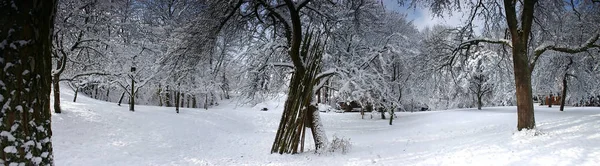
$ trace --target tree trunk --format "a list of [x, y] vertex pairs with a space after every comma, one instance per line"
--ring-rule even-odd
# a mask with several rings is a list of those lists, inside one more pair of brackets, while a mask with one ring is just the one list
[[482, 108], [482, 104], [483, 106], [482, 101], [482, 94], [477, 94], [477, 106], [478, 110], [481, 110]]
[[76, 102], [77, 96], [78, 96], [79, 88], [80, 87], [76, 87], [74, 95], [73, 102]]
[[[538, 1], [524, 1], [521, 5], [521, 9], [517, 12], [517, 1], [508, 0], [504, 0], [504, 6], [507, 24], [511, 37], [511, 42], [513, 47], [512, 51], [515, 82], [516, 89], [517, 109], [518, 121], [517, 128], [520, 132], [523, 129], [535, 129], [535, 122], [531, 83], [531, 71], [534, 69], [530, 67], [528, 56], [528, 46], [529, 38], [533, 21], [535, 3]], [[521, 15], [519, 19], [517, 17], [517, 13]]]
[[186, 103], [186, 107], [189, 108], [190, 108], [190, 101], [191, 101], [190, 97], [191, 99], [190, 95], [185, 95], [187, 96], [186, 99], [187, 100]]
[[204, 109], [207, 110], [208, 110], [209, 105], [207, 104], [209, 104], [208, 97], [208, 93], [206, 93], [205, 96]]
[[60, 97], [59, 74], [54, 74], [53, 76], [52, 83], [53, 87], [54, 101], [54, 112], [57, 113], [61, 113], [60, 101]]
[[157, 92], [157, 94], [159, 102], [159, 106], [162, 107], [163, 105], [162, 90], [161, 86], [159, 85]]
[[527, 45], [525, 44], [523, 45], [515, 45], [513, 51], [513, 57], [514, 73], [516, 89], [517, 108], [518, 120], [517, 128], [520, 132], [523, 129], [535, 129], [535, 122], [533, 102], [532, 98], [531, 79], [531, 73], [529, 68], [529, 64], [527, 56], [526, 49]]
[[135, 82], [133, 76], [131, 77], [132, 81], [131, 79], [131, 85], [130, 100], [130, 108], [129, 110], [133, 112], [134, 112], [135, 102], [135, 84], [134, 86]]
[[175, 101], [176, 113], [179, 113], [179, 109], [180, 103], [179, 105], [180, 101], [179, 103], [180, 97], [180, 92], [179, 87], [178, 89], [175, 96]]
[[96, 99], [98, 99], [98, 93], [99, 85], [95, 85], [93, 86], [94, 90], [94, 94], [93, 98]]
[[121, 106], [121, 104], [125, 95], [125, 93], [127, 92], [123, 91], [120, 97], [118, 102], [118, 106]]
[[[326, 147], [327, 139], [320, 120], [317, 106], [311, 103], [316, 102], [315, 94], [317, 90], [313, 88], [320, 80], [316, 76], [321, 69], [321, 61], [322, 51], [318, 42], [313, 44], [311, 41], [311, 34], [304, 39], [303, 48], [307, 49], [302, 52], [304, 58], [308, 60], [305, 67], [297, 67], [294, 71], [289, 85], [288, 96], [284, 105], [284, 109], [277, 133], [272, 147], [271, 152], [280, 154], [287, 153], [298, 153], [298, 148], [302, 147], [301, 141], [305, 127], [310, 127], [315, 141], [316, 152], [319, 152]], [[290, 51], [290, 56], [293, 56], [294, 51]], [[312, 52], [307, 51], [309, 48], [313, 49]], [[311, 116], [308, 118], [305, 116]]]
[[390, 116], [389, 125], [393, 125], [392, 124], [394, 118], [395, 112], [395, 107], [394, 107], [388, 112], [390, 112]]
[[180, 96], [179, 100], [181, 101], [180, 107], [184, 107], [185, 105], [185, 101], [184, 103], [185, 99], [185, 93], [181, 93], [179, 90], [180, 95], [178, 96]]
[[171, 93], [169, 90], [169, 86], [166, 87], [165, 100], [164, 98], [166, 106], [166, 107], [170, 107], [172, 106], [171, 103], [170, 93]]
[[106, 93], [106, 101], [109, 102], [110, 102], [110, 88], [107, 88]]
[[564, 111], [564, 108], [567, 95], [567, 76], [565, 73], [565, 76], [562, 81], [563, 85], [563, 87], [561, 97], [560, 111]]
[[12, 46], [0, 47], [0, 66], [3, 70], [0, 74], [0, 106], [0, 134], [0, 161], [3, 165], [53, 165], [52, 135], [51, 120], [50, 96], [52, 81], [52, 64], [51, 60], [52, 36], [55, 11], [57, 0], [13, 0], [0, 3], [0, 33], [0, 39]]
[[192, 97], [192, 103], [193, 101], [192, 108], [197, 108], [197, 102], [196, 97], [194, 94]]

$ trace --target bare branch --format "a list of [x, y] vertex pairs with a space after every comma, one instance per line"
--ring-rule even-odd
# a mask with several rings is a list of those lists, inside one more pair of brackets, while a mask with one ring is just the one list
[[80, 77], [94, 75], [101, 75], [103, 76], [114, 75], [116, 74], [107, 73], [99, 71], [94, 71], [90, 72], [82, 73], [72, 76], [71, 78], [64, 78], [59, 80], [62, 81], [72, 81]]
[[279, 67], [286, 67], [292, 69], [294, 69], [295, 68], [293, 64], [289, 63], [271, 63], [272, 66]]
[[563, 46], [559, 46], [551, 44], [543, 44], [537, 47], [534, 51], [534, 58], [532, 62], [531, 63], [531, 68], [533, 69], [536, 63], [539, 58], [545, 51], [549, 50], [566, 53], [573, 54], [588, 51], [589, 49], [596, 48], [600, 48], [600, 44], [596, 44], [596, 43], [600, 38], [600, 31], [598, 31], [584, 43], [582, 45], [575, 47]]

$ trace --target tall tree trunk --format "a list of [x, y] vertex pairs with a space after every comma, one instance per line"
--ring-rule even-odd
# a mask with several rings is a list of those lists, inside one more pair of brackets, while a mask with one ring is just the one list
[[562, 82], [563, 85], [561, 97], [560, 110], [560, 111], [564, 111], [564, 108], [567, 95], [567, 74], [565, 74], [565, 78], [564, 76]]
[[53, 153], [51, 139], [52, 132], [51, 123], [50, 95], [52, 82], [52, 64], [51, 59], [52, 37], [54, 18], [57, 0], [11, 0], [0, 2], [0, 39], [12, 46], [0, 47], [0, 66], [3, 70], [0, 74], [0, 106], [0, 134], [0, 161], [1, 165], [53, 165]]
[[57, 62], [56, 66], [56, 70], [52, 72], [52, 86], [54, 87], [53, 91], [54, 97], [54, 107], [55, 113], [61, 113], [60, 100], [60, 87], [59, 83], [60, 79], [60, 75], [61, 75], [65, 68], [66, 62], [67, 64], [66, 59], [67, 59], [65, 54], [64, 54], [55, 62]]
[[521, 8], [520, 12], [520, 24], [517, 18], [517, 12], [516, 7], [518, 2], [511, 0], [504, 0], [504, 6], [508, 28], [511, 35], [511, 42], [513, 47], [512, 51], [516, 92], [518, 121], [517, 128], [520, 132], [523, 129], [535, 129], [535, 122], [531, 83], [531, 71], [533, 70], [530, 66], [528, 56], [528, 49], [529, 35], [531, 31], [531, 27], [533, 22], [533, 14], [536, 1], [524, 1]]
[[528, 60], [527, 55], [525, 50], [527, 45], [522, 45], [516, 46], [514, 47], [521, 47], [521, 49], [513, 49], [513, 55], [514, 73], [516, 89], [517, 109], [518, 118], [518, 122], [517, 127], [519, 131], [523, 129], [531, 129], [535, 128], [535, 122], [533, 102], [532, 98], [531, 77], [531, 73], [529, 70]]

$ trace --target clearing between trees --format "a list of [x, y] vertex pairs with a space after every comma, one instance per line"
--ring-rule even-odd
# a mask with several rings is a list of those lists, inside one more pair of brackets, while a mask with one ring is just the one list
[[[330, 138], [334, 136], [348, 138], [352, 143], [351, 149], [345, 154], [335, 152], [318, 155], [313, 153], [312, 137], [306, 137], [308, 153], [303, 153], [296, 155], [282, 155], [269, 153], [278, 125], [283, 108], [285, 97], [260, 104], [254, 107], [238, 106], [232, 101], [226, 101], [210, 110], [182, 108], [179, 114], [173, 114], [173, 108], [150, 106], [138, 106], [135, 113], [128, 111], [128, 107], [80, 96], [76, 103], [71, 102], [74, 92], [67, 88], [62, 88], [61, 93], [63, 114], [52, 114], [53, 142], [56, 165], [323, 165], [597, 165], [600, 161], [600, 135], [597, 131], [600, 126], [600, 107], [566, 107], [564, 112], [560, 112], [557, 107], [550, 108], [538, 106], [535, 108], [538, 121], [537, 131], [515, 131], [514, 126], [516, 122], [516, 107], [496, 107], [477, 109], [463, 109], [410, 113], [405, 112], [397, 113], [398, 117], [393, 125], [387, 125], [388, 121], [377, 118], [369, 119], [361, 119], [359, 113], [321, 113], [323, 124]], [[268, 107], [268, 111], [260, 110]]]

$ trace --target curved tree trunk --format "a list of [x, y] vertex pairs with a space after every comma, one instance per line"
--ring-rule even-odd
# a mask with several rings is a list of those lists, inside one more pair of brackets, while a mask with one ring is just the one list
[[0, 105], [3, 105], [0, 112], [0, 159], [0, 164], [5, 165], [53, 165], [53, 156], [51, 138], [52, 133], [51, 129], [50, 94], [52, 82], [51, 73], [52, 69], [51, 54], [52, 43], [51, 38], [57, 0], [12, 0], [0, 3], [0, 39], [12, 46], [3, 47], [0, 43], [0, 66], [3, 70], [0, 74]]

